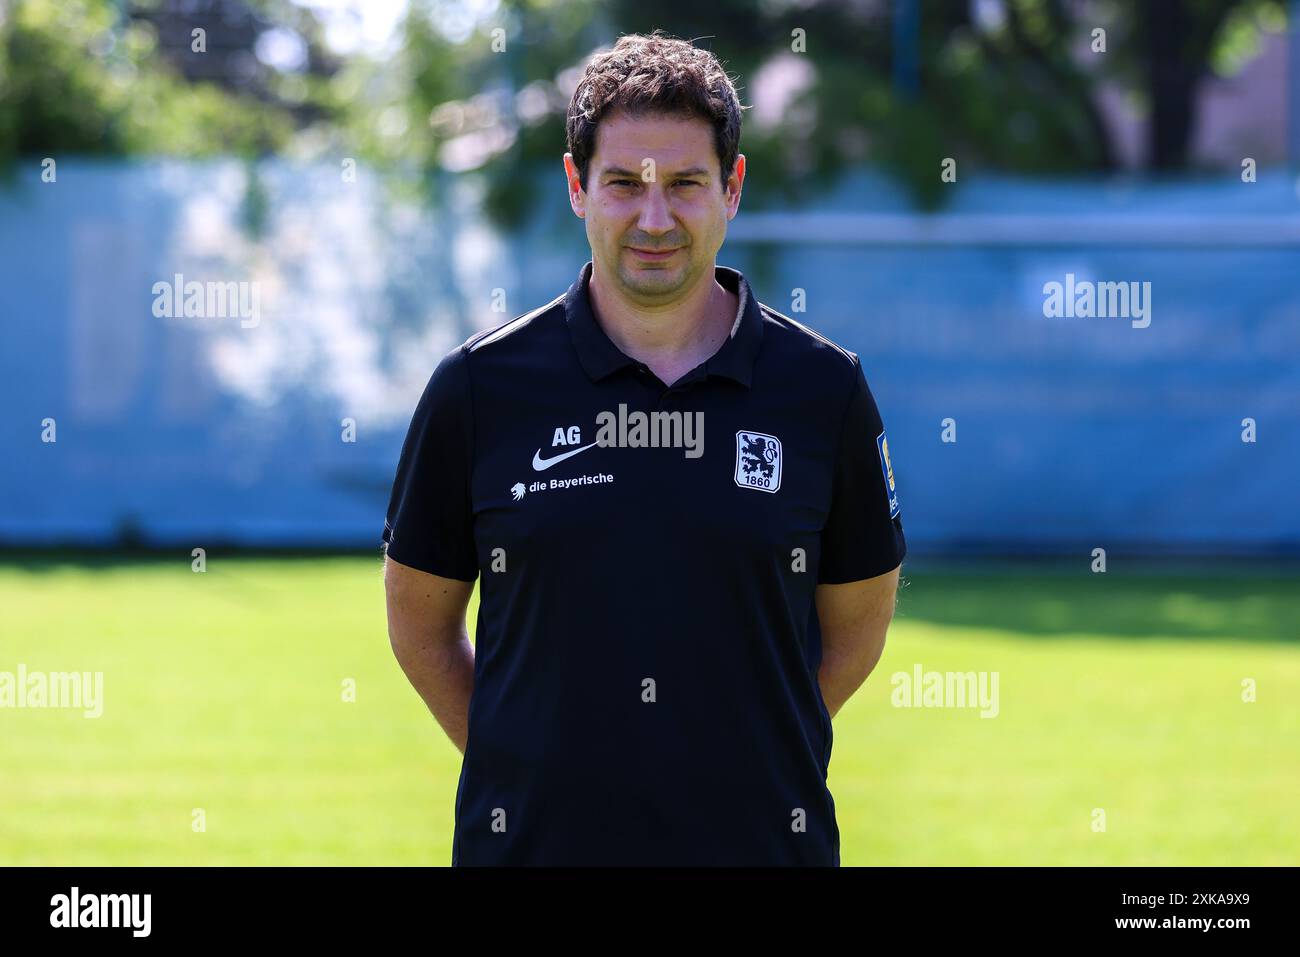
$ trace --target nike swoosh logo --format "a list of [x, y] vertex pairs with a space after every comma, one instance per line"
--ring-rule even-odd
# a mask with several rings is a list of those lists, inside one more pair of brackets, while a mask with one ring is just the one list
[[543, 460], [540, 456], [540, 447], [535, 453], [532, 462], [534, 470], [541, 471], [595, 446], [598, 443], [594, 442], [580, 448], [572, 450], [552, 458]]

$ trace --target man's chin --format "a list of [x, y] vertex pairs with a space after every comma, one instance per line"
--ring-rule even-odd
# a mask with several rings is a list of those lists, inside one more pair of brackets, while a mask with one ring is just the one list
[[634, 267], [620, 269], [620, 277], [627, 291], [646, 296], [660, 296], [678, 291], [686, 285], [688, 273], [684, 266], [642, 268]]

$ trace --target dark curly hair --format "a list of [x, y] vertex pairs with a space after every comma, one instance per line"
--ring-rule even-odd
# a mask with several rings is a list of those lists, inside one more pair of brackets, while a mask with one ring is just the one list
[[739, 151], [742, 109], [735, 87], [714, 54], [656, 30], [651, 34], [623, 35], [611, 49], [592, 56], [574, 92], [568, 112], [566, 126], [568, 151], [572, 154], [583, 190], [587, 190], [589, 166], [595, 150], [598, 122], [613, 109], [622, 109], [635, 116], [658, 113], [706, 119], [713, 126], [715, 147], [720, 163], [722, 187], [733, 170]]

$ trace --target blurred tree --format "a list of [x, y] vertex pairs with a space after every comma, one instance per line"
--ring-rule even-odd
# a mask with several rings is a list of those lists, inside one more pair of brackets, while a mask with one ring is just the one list
[[[305, 96], [304, 79], [330, 79], [338, 70], [342, 62], [323, 42], [321, 25], [307, 8], [286, 0], [133, 0], [128, 9], [133, 21], [150, 24], [156, 37], [156, 53], [189, 83], [211, 83], [236, 96], [247, 97], [288, 110], [300, 126], [326, 115], [321, 103]], [[194, 30], [204, 31], [204, 51], [200, 54], [194, 51]]]
[[[909, 186], [913, 198], [924, 208], [936, 207], [945, 193], [935, 170], [944, 156], [1013, 173], [1112, 172], [1118, 165], [1112, 137], [1099, 107], [1098, 90], [1110, 80], [1146, 107], [1149, 117], [1146, 165], [1153, 170], [1184, 169], [1188, 164], [1197, 88], [1206, 76], [1236, 60], [1224, 53], [1254, 47], [1262, 30], [1280, 30], [1285, 18], [1285, 0], [1145, 0], [1141, 3], [1052, 0], [972, 0], [968, 3], [924, 5], [919, 41], [920, 95], [912, 99], [884, 86], [872, 68], [860, 99], [839, 105], [851, 111], [873, 138], [873, 156]], [[1105, 52], [1094, 50], [1096, 29], [1105, 29]], [[840, 71], [833, 86], [850, 83], [850, 75]], [[834, 43], [844, 44], [844, 35], [833, 35]]]
[[1195, 98], [1201, 82], [1214, 71], [1239, 65], [1239, 51], [1256, 48], [1259, 31], [1264, 28], [1280, 29], [1285, 25], [1286, 8], [1283, 0], [1148, 0], [1134, 6], [1132, 31], [1141, 71], [1140, 81], [1152, 117], [1147, 129], [1147, 166], [1154, 170], [1179, 170], [1187, 167], [1195, 120]]
[[[103, 0], [0, 0], [0, 163], [11, 164], [16, 157], [71, 153], [95, 155], [167, 154], [184, 156], [257, 155], [285, 148], [299, 127], [325, 110], [308, 96], [286, 98], [276, 95], [276, 70], [258, 65], [249, 48], [274, 23], [265, 10], [285, 13], [285, 20], [301, 28], [304, 12], [289, 3], [264, 4], [260, 13], [234, 0], [205, 0], [185, 15], [174, 1], [129, 7]], [[189, 22], [207, 22], [206, 52], [192, 52]], [[330, 60], [309, 57], [308, 66], [328, 73]], [[160, 34], [172, 39], [160, 57]], [[184, 56], [174, 37], [184, 31]]]
[[[666, 28], [713, 50], [738, 80], [747, 112], [742, 148], [751, 161], [747, 204], [799, 201], [855, 165], [876, 164], [893, 174], [921, 208], [934, 208], [947, 195], [938, 173], [943, 159], [1016, 173], [1108, 172], [1117, 166], [1115, 148], [1098, 104], [1098, 86], [1110, 80], [1146, 102], [1151, 120], [1148, 163], [1156, 171], [1186, 167], [1198, 85], [1210, 71], [1232, 70], [1262, 31], [1285, 21], [1285, 0], [954, 0], [938, 4], [915, 0], [766, 0], [660, 0], [650, 8], [638, 0], [504, 0], [495, 8], [445, 0], [409, 0], [392, 52], [343, 58], [327, 52], [315, 14], [290, 0], [0, 0], [0, 159], [57, 152], [254, 156], [306, 143], [418, 177], [397, 177], [429, 196], [446, 176], [481, 170], [486, 186], [485, 211], [502, 226], [522, 222], [536, 200], [535, 176], [559, 179], [568, 99], [588, 56], [623, 33]], [[189, 46], [196, 26], [207, 30], [207, 51], [199, 56]], [[1089, 48], [1093, 29], [1107, 29], [1106, 53]], [[910, 12], [903, 29], [895, 30], [898, 11]]]
[[[933, 4], [912, 0], [866, 0], [855, 5], [829, 0], [754, 5], [746, 0], [662, 0], [649, 8], [638, 0], [551, 2], [547, 0], [507, 0], [463, 39], [451, 41], [437, 23], [444, 6], [427, 0], [412, 3], [398, 73], [407, 77], [406, 89], [388, 88], [400, 118], [385, 109], [365, 120], [390, 132], [369, 138], [385, 155], [416, 160], [426, 169], [483, 170], [488, 182], [487, 208], [502, 225], [518, 224], [536, 195], [527, 179], [539, 169], [558, 179], [568, 97], [589, 54], [622, 34], [671, 25], [675, 33], [713, 50], [741, 83], [742, 102], [752, 104], [759, 85], [771, 109], [748, 112], [742, 147], [752, 164], [746, 199], [752, 208], [773, 200], [798, 201], [851, 166], [875, 162], [893, 174], [921, 208], [935, 208], [946, 195], [938, 172], [943, 158], [953, 157], [967, 170], [974, 166], [1028, 174], [1112, 172], [1119, 161], [1097, 97], [1102, 82], [1113, 81], [1149, 105], [1150, 167], [1158, 170], [1186, 167], [1197, 84], [1224, 60], [1224, 47], [1239, 48], [1284, 17], [1284, 0], [1152, 0], [1139, 4], [1058, 0], [979, 0]], [[892, 17], [906, 4], [919, 13], [915, 29], [898, 31], [916, 47], [897, 50]], [[1105, 53], [1092, 50], [1094, 28], [1108, 32]], [[895, 76], [915, 77], [900, 89]]]

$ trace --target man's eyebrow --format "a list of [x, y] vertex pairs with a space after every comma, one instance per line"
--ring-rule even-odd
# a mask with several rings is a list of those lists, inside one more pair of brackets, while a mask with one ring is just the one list
[[[640, 178], [642, 173], [618, 167], [609, 167], [601, 170], [600, 177], [613, 176], [621, 176], [635, 178]], [[668, 173], [673, 177], [691, 176], [696, 177], [706, 177], [710, 174], [706, 168], [694, 167], [689, 169]]]

